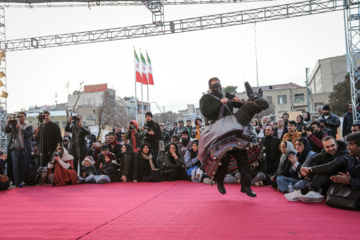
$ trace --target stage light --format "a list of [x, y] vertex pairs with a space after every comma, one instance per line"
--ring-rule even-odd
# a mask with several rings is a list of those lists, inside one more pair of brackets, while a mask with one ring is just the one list
[[0, 79], [4, 77], [5, 76], [6, 76], [4, 72], [0, 72]]
[[5, 86], [1, 80], [0, 81], [0, 87], [1, 87]]
[[0, 52], [0, 62], [4, 57], [5, 59], [5, 52]]

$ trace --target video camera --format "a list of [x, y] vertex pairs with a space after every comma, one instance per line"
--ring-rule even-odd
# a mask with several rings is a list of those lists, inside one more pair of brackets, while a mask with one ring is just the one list
[[44, 118], [45, 120], [45, 114], [44, 116], [43, 112], [40, 112], [38, 116], [37, 115], [37, 119], [38, 119], [40, 123], [43, 123]]
[[16, 116], [9, 116], [9, 120], [10, 118], [9, 123], [13, 128], [16, 128], [16, 126], [18, 122], [18, 120]]
[[144, 127], [144, 131], [142, 131], [140, 135], [142, 137], [146, 137], [144, 136], [148, 135], [148, 132], [151, 131], [150, 127], [149, 127], [145, 125]]

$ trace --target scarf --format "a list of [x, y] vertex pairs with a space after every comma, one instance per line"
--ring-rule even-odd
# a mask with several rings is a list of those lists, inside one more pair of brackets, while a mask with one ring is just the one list
[[63, 148], [63, 154], [61, 158], [62, 161], [66, 161], [73, 160], [74, 159], [72, 155], [71, 156], [65, 148]]
[[287, 147], [286, 152], [286, 153], [281, 155], [279, 165], [277, 171], [278, 172], [280, 172], [282, 168], [283, 163], [284, 165], [285, 160], [287, 160], [287, 157], [291, 152], [296, 153], [296, 150], [293, 145], [290, 141], [285, 141]]
[[142, 157], [147, 160], [148, 160], [152, 171], [158, 171], [158, 168], [157, 170], [154, 164], [153, 165], [152, 155], [151, 153], [148, 155], [142, 152], [141, 153]]
[[298, 162], [301, 163], [301, 164], [305, 162], [307, 156], [311, 150], [311, 148], [310, 144], [308, 140], [304, 138], [305, 142], [304, 145], [304, 149], [302, 153], [297, 153], [297, 155], [296, 155], [298, 158]]
[[137, 147], [137, 143], [135, 135], [136, 131], [135, 132], [131, 131], [132, 146], [134, 150], [135, 154], [139, 149]]

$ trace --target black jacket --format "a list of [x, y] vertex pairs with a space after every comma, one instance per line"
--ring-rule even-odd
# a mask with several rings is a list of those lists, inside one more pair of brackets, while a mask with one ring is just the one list
[[[223, 105], [220, 101], [224, 96], [220, 95], [215, 95], [211, 93], [209, 94], [204, 94], [200, 100], [200, 110], [202, 114], [206, 119], [207, 124], [209, 120], [214, 122], [219, 119], [220, 112]], [[226, 105], [228, 106], [231, 111], [233, 111], [233, 108], [239, 108], [243, 106], [243, 104], [241, 103], [235, 102], [231, 102], [229, 101]], [[223, 116], [226, 116], [231, 114], [226, 107], [224, 107]], [[232, 100], [235, 96], [231, 94], [227, 93], [224, 95], [230, 100]]]
[[347, 169], [348, 162], [350, 158], [349, 152], [346, 148], [347, 144], [342, 141], [337, 141], [338, 145], [338, 151], [333, 155], [328, 154], [324, 149], [318, 154], [306, 160], [303, 165], [305, 167], [312, 167], [312, 174], [329, 175], [335, 175], [341, 172], [345, 173]]
[[359, 159], [358, 159], [354, 157], [350, 157], [348, 165], [349, 165], [348, 170], [349, 173], [351, 177], [350, 181], [350, 185], [355, 188], [360, 189], [360, 163]]
[[[87, 145], [86, 147], [87, 141], [86, 136], [90, 134], [90, 130], [84, 124], [82, 128], [78, 127], [79, 128], [74, 127], [74, 125], [67, 122], [67, 124], [65, 127], [65, 131], [68, 132], [72, 132], [71, 146], [70, 148], [72, 149], [76, 149], [76, 129], [79, 129], [80, 131], [78, 136], [79, 140], [79, 142], [80, 152], [85, 153], [87, 152]], [[71, 151], [74, 153], [76, 153], [76, 151]]]
[[83, 173], [86, 173], [86, 177], [87, 177], [92, 174], [96, 174], [96, 168], [93, 164], [92, 166], [87, 166], [89, 167], [83, 166], [81, 166], [80, 171], [80, 176], [83, 177]]
[[349, 112], [345, 113], [343, 121], [343, 125], [342, 130], [343, 138], [349, 134], [350, 132], [351, 134], [351, 128], [353, 124], [353, 120], [352, 113], [348, 111]]
[[114, 160], [110, 162], [105, 162], [103, 166], [99, 169], [99, 171], [101, 174], [109, 176], [112, 182], [114, 182], [119, 181], [120, 177], [120, 170], [119, 165], [115, 163], [116, 161]]
[[[270, 154], [266, 154], [266, 160], [267, 170], [268, 171], [264, 172], [272, 176], [276, 171], [278, 167], [281, 155], [282, 154], [279, 148], [281, 141], [280, 139], [274, 136], [270, 137], [272, 138], [265, 138], [267, 137], [262, 138], [259, 140], [262, 147], [262, 152], [270, 152]], [[266, 145], [266, 141], [268, 141], [271, 140], [271, 149], [264, 149]]]
[[151, 135], [147, 134], [144, 138], [144, 143], [149, 143], [151, 147], [151, 148], [155, 153], [159, 148], [159, 141], [161, 138], [161, 131], [158, 123], [157, 123], [152, 120], [150, 121], [145, 123], [145, 126], [147, 126], [152, 130], [154, 131], [154, 135]]
[[333, 115], [330, 111], [330, 114], [327, 120], [326, 121], [325, 117], [323, 113], [317, 120], [318, 122], [323, 123], [324, 123], [325, 127], [325, 132], [329, 135], [335, 137], [336, 137], [337, 131], [337, 129], [340, 125], [340, 121], [339, 117], [334, 114]]

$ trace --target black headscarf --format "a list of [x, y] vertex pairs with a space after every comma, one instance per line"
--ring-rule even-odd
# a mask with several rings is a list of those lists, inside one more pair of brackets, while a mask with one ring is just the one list
[[302, 153], [297, 153], [298, 161], [300, 163], [304, 163], [306, 159], [307, 156], [311, 150], [311, 146], [309, 142], [306, 138], [300, 138], [300, 139], [299, 143], [300, 142], [304, 145], [304, 149]]
[[193, 159], [197, 157], [198, 153], [198, 151], [194, 152], [193, 148], [192, 150], [192, 145], [195, 144], [198, 146], [198, 140], [194, 140], [191, 144], [191, 146], [189, 150], [191, 159]]
[[168, 153], [169, 161], [174, 165], [176, 165], [176, 161], [175, 159], [170, 152], [170, 149], [171, 145], [175, 146], [175, 152], [178, 156], [178, 148], [177, 144], [173, 143], [170, 143], [169, 145], [169, 149], [167, 153]]
[[135, 154], [133, 150], [133, 147], [129, 144], [124, 144], [125, 148], [126, 146], [126, 150], [125, 152], [121, 152], [121, 153], [122, 159], [124, 155], [127, 154], [134, 156]]
[[[139, 152], [140, 152], [146, 155], [150, 155], [152, 152], [150, 144], [146, 143], [144, 143], [141, 147]], [[147, 154], [143, 152], [143, 150], [145, 146], [148, 146], [149, 150], [149, 152]]]

